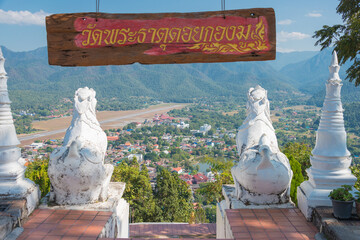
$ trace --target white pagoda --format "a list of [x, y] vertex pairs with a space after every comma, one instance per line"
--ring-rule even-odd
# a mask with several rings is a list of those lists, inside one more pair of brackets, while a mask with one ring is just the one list
[[17, 137], [10, 107], [11, 102], [9, 98], [7, 86], [7, 74], [4, 67], [5, 59], [0, 48], [0, 200], [19, 200], [24, 199], [26, 200], [27, 214], [29, 215], [35, 208], [39, 202], [40, 192], [37, 186], [30, 180], [24, 177], [25, 168], [23, 164], [24, 161], [21, 157], [21, 153], [20, 148], [17, 147], [20, 143]]
[[331, 63], [329, 67], [330, 75], [326, 85], [326, 95], [323, 106], [319, 127], [316, 136], [316, 144], [313, 150], [310, 158], [311, 166], [307, 171], [309, 180], [302, 183], [297, 190], [298, 206], [307, 219], [310, 220], [312, 216], [312, 212], [315, 207], [322, 206], [331, 206], [332, 204], [328, 194], [334, 189], [340, 187], [345, 184], [353, 186], [356, 181], [356, 177], [352, 175], [349, 167], [352, 160], [351, 155], [347, 148], [346, 139], [347, 134], [345, 130], [343, 116], [343, 111], [341, 100], [341, 93], [342, 81], [339, 76], [339, 69], [338, 60], [336, 52], [334, 50]]

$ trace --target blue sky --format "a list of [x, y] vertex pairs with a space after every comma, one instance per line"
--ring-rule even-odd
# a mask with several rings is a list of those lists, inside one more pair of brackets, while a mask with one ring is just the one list
[[[319, 29], [325, 24], [330, 25], [342, 23], [341, 17], [336, 13], [336, 8], [339, 2], [338, 0], [230, 0], [226, 0], [226, 10], [265, 7], [270, 7], [274, 8], [276, 16], [277, 40], [277, 49], [279, 52], [300, 51], [310, 51], [319, 50], [319, 47], [314, 47], [315, 39], [312, 38], [314, 31]], [[0, 45], [4, 46], [14, 51], [27, 51], [46, 46], [46, 33], [44, 17], [49, 14], [62, 13], [85, 12], [94, 12], [96, 8], [95, 4], [96, 0], [0, 0]], [[221, 9], [221, 0], [125, 0], [100, 0], [100, 11], [110, 13], [175, 12], [183, 12], [216, 11]]]

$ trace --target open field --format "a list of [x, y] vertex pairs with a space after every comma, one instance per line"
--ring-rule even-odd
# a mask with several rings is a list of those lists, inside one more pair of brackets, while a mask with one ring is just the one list
[[[156, 114], [162, 114], [167, 112], [173, 109], [180, 109], [186, 106], [188, 104], [179, 104], [168, 103], [151, 106], [146, 109], [135, 110], [121, 111], [103, 111], [97, 113], [97, 117], [103, 129], [119, 128], [129, 123], [134, 122], [142, 122], [146, 119], [150, 119]], [[25, 145], [30, 144], [36, 140], [43, 140], [51, 138], [55, 139], [64, 137], [66, 130], [69, 126], [71, 122], [72, 117], [67, 117], [53, 119], [35, 122], [33, 122], [33, 127], [42, 131], [30, 134], [26, 134], [18, 135], [19, 139], [21, 142], [21, 146]]]
[[284, 106], [283, 110], [291, 109], [296, 110], [300, 110], [300, 111], [302, 110], [305, 111], [310, 109], [305, 109], [305, 107], [307, 107], [311, 109], [311, 110], [315, 110], [316, 109], [317, 111], [321, 110], [321, 107], [312, 106], [306, 105], [295, 105], [297, 106], [285, 107]]
[[239, 113], [239, 111], [235, 110], [237, 111], [225, 112], [221, 113], [224, 115], [226, 115], [232, 116]]

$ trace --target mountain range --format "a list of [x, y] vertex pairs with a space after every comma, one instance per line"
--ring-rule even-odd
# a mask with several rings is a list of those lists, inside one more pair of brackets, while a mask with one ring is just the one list
[[[98, 99], [116, 99], [120, 101], [125, 99], [144, 96], [162, 101], [183, 102], [193, 101], [194, 99], [219, 97], [226, 98], [235, 98], [241, 101], [246, 99], [246, 93], [249, 88], [258, 84], [268, 90], [269, 98], [273, 100], [287, 99], [299, 95], [315, 95], [309, 101], [314, 103], [320, 100], [321, 104], [324, 98], [317, 100], [318, 96], [324, 94], [324, 84], [328, 76], [328, 66], [331, 60], [332, 49], [328, 49], [321, 52], [305, 52], [277, 53], [276, 61], [252, 62], [213, 63], [150, 65], [137, 64], [118, 66], [83, 67], [68, 67], [50, 66], [47, 61], [47, 48], [45, 47], [26, 52], [14, 52], [2, 46], [3, 55], [6, 59], [5, 67], [9, 77], [8, 84], [10, 96], [13, 102], [12, 108], [25, 109], [33, 105], [54, 105], [63, 98], [72, 98], [77, 88], [87, 86], [96, 89]], [[359, 95], [359, 90], [353, 86], [355, 84], [345, 82], [344, 91], [352, 96], [345, 101], [355, 101]], [[345, 70], [350, 66], [348, 63], [341, 67], [340, 76], [344, 81], [345, 75]]]

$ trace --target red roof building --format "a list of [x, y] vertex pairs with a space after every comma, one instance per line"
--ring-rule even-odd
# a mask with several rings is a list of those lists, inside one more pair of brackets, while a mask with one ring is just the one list
[[173, 171], [175, 171], [179, 174], [183, 172], [182, 168], [180, 167], [176, 167], [178, 168], [173, 168], [172, 172]]
[[110, 141], [115, 141], [119, 139], [119, 137], [117, 136], [107, 136], [107, 140]]
[[183, 175], [179, 175], [179, 178], [185, 181], [192, 180], [193, 177], [191, 175], [187, 174], [181, 174]]
[[206, 182], [208, 181], [208, 179], [205, 175], [201, 173], [198, 173], [194, 175], [193, 178], [193, 182], [194, 184]]

